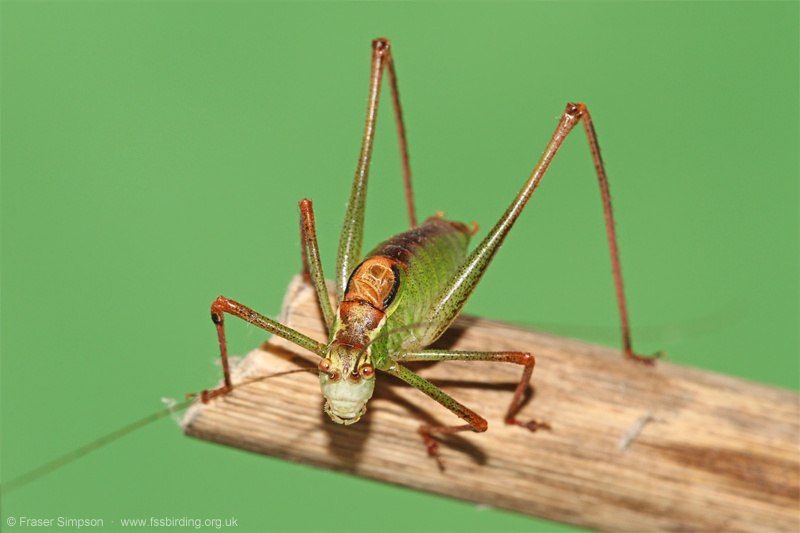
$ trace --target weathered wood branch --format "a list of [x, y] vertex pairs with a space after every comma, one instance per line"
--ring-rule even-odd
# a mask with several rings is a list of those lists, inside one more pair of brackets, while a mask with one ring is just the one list
[[[531, 396], [519, 416], [552, 422], [552, 430], [533, 433], [501, 422], [522, 369], [514, 365], [476, 362], [446, 362], [415, 367], [421, 374], [488, 419], [490, 426], [486, 433], [443, 436], [441, 450], [448, 468], [442, 473], [428, 455], [416, 430], [422, 424], [457, 424], [460, 420], [418, 391], [380, 372], [376, 392], [363, 419], [352, 426], [335, 425], [324, 412], [316, 373], [287, 375], [241, 387], [226, 397], [192, 407], [184, 419], [184, 430], [188, 435], [273, 456], [568, 523], [609, 531], [800, 531], [800, 399], [796, 393], [663, 362], [651, 369], [625, 362], [618, 351], [521, 329], [515, 326], [472, 317], [461, 317], [437, 345], [454, 349], [531, 351], [537, 359]], [[248, 355], [234, 372], [234, 383], [284, 370], [316, 366], [315, 357], [276, 337]], [[281, 321], [321, 341], [325, 336], [313, 288], [295, 279], [288, 291]]]

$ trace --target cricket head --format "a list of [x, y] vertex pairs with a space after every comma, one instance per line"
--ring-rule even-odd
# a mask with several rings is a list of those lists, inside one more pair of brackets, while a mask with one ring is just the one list
[[366, 411], [366, 404], [373, 394], [375, 381], [375, 373], [368, 351], [344, 345], [332, 345], [327, 357], [319, 363], [321, 390], [326, 399], [325, 411], [334, 422], [347, 425], [357, 422]]

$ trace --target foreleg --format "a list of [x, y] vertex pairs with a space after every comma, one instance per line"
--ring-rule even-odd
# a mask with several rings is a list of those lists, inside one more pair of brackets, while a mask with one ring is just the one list
[[[224, 325], [224, 314], [226, 313], [236, 316], [273, 334], [283, 338], [322, 357], [324, 352], [324, 345], [276, 321], [266, 317], [237, 302], [221, 296], [211, 306], [211, 317], [217, 329], [224, 375], [224, 385], [214, 390], [204, 390], [198, 395], [205, 404], [212, 398], [229, 393], [233, 388], [230, 375]], [[197, 396], [197, 394], [191, 394], [187, 396]]]

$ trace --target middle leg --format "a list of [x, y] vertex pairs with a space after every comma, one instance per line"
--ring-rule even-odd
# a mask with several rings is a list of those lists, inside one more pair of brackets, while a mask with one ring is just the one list
[[524, 366], [523, 374], [517, 386], [505, 417], [505, 423], [525, 427], [533, 431], [540, 429], [550, 429], [549, 423], [533, 421], [523, 422], [517, 419], [516, 415], [521, 405], [525, 390], [529, 387], [536, 360], [529, 352], [491, 352], [469, 351], [423, 350], [418, 352], [404, 353], [393, 358], [399, 361], [405, 362], [418, 361], [476, 361], [505, 362], [517, 364]]
[[[525, 369], [505, 417], [506, 424], [512, 424], [527, 428], [532, 431], [551, 428], [548, 423], [532, 421], [524, 422], [517, 420], [516, 415], [526, 389], [530, 382], [535, 360], [530, 353], [518, 352], [482, 352], [425, 350], [393, 356], [394, 361], [410, 362], [415, 361], [434, 361], [451, 360], [509, 362], [523, 365]], [[488, 425], [486, 420], [475, 412], [461, 404], [431, 383], [399, 364], [390, 364], [383, 370], [392, 374], [418, 389], [463, 419], [468, 424], [456, 426], [435, 426], [423, 425], [418, 430], [428, 450], [428, 454], [436, 459], [440, 467], [444, 470], [444, 460], [438, 452], [438, 441], [434, 440], [433, 434], [447, 434], [471, 430], [477, 432], [487, 431]]]

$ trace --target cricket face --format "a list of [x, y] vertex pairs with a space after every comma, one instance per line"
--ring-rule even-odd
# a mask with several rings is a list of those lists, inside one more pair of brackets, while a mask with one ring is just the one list
[[329, 352], [329, 356], [319, 363], [321, 390], [326, 399], [325, 411], [335, 423], [348, 425], [357, 422], [366, 411], [366, 404], [373, 394], [375, 381], [374, 369], [368, 354], [347, 346], [333, 346]]

